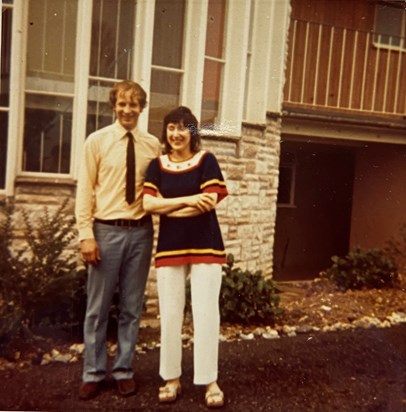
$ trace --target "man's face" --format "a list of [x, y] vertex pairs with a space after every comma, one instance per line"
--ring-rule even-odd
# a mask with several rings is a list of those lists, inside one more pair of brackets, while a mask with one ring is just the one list
[[117, 96], [117, 100], [115, 105], [113, 109], [115, 113], [120, 124], [127, 130], [131, 130], [137, 126], [139, 116], [143, 109], [142, 109], [140, 105], [137, 97], [130, 91], [125, 92], [119, 92]]

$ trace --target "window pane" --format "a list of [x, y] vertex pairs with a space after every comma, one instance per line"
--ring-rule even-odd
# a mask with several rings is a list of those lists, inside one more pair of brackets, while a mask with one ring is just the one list
[[209, 0], [207, 23], [206, 45], [206, 49], [205, 54], [212, 57], [223, 58], [224, 27], [225, 29], [225, 14], [226, 4], [225, 0]]
[[24, 142], [23, 171], [58, 173], [69, 173], [71, 141], [72, 111], [72, 99], [52, 96], [32, 95], [28, 94], [26, 100]]
[[180, 91], [183, 73], [172, 69], [182, 69], [183, 57], [183, 44], [185, 13], [185, 0], [157, 0], [155, 8], [154, 28], [153, 51], [152, 63], [157, 66], [161, 66], [169, 69], [168, 71], [156, 68], [152, 68], [151, 79], [149, 110], [149, 131], [159, 137], [161, 133], [162, 120], [168, 111], [179, 105]]
[[152, 64], [157, 65], [175, 68], [181, 68], [182, 64], [183, 37], [184, 23], [184, 17], [185, 7], [184, 0], [157, 0], [155, 8], [154, 30], [153, 53]]
[[86, 135], [88, 135], [96, 130], [97, 130], [112, 123], [114, 119], [113, 112], [109, 102], [109, 92], [114, 83], [114, 82], [91, 80], [89, 90], [88, 97], [87, 128]]
[[2, 8], [2, 16], [1, 51], [1, 63], [0, 100], [0, 106], [9, 106], [9, 94], [10, 72], [11, 43], [12, 10], [11, 8]]
[[28, 42], [27, 53], [27, 89], [60, 93], [73, 93], [74, 62], [76, 33], [77, 9], [77, 0], [31, 0], [29, 10]]
[[90, 67], [90, 76], [120, 79], [131, 79], [131, 64], [133, 51], [134, 37], [135, 13], [135, 0], [94, 0], [92, 22], [92, 43]]
[[382, 4], [377, 4], [376, 15], [376, 28], [375, 28], [377, 35], [375, 38], [375, 42], [395, 46], [400, 46], [400, 36], [405, 35], [402, 32], [402, 20], [405, 13], [401, 8], [392, 7], [388, 5]]
[[219, 101], [221, 84], [223, 64], [214, 61], [206, 60], [205, 64], [203, 84], [203, 97], [201, 119], [201, 123], [202, 127], [207, 127], [216, 122], [219, 109]]
[[154, 70], [152, 72], [151, 85], [150, 100], [149, 105], [150, 109], [149, 114], [149, 131], [157, 136], [161, 135], [163, 117], [171, 110], [179, 105], [179, 94], [181, 79], [181, 74], [175, 73], [171, 73]]
[[224, 63], [222, 60], [224, 52], [224, 38], [225, 24], [226, 4], [226, 0], [209, 0], [207, 23], [206, 46], [205, 55], [206, 55], [204, 72], [202, 101], [201, 126], [207, 128], [211, 127], [216, 122], [219, 113], [222, 77]]
[[8, 121], [8, 113], [4, 112], [0, 112], [0, 189], [4, 189], [5, 187], [6, 160], [7, 150], [7, 143]]

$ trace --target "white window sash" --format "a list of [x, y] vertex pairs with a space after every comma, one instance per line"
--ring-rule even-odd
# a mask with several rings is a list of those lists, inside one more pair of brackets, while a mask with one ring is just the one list
[[202, 102], [202, 85], [204, 73], [204, 62], [207, 22], [208, 4], [208, 0], [202, 0], [196, 1], [192, 0], [188, 0], [186, 4], [185, 33], [183, 59], [184, 74], [182, 84], [180, 98], [181, 104], [189, 107], [196, 116], [200, 117]]
[[225, 56], [225, 62], [223, 76], [222, 93], [220, 97], [220, 108], [219, 112], [220, 126], [220, 132], [233, 135], [240, 134], [244, 103], [246, 71], [246, 66], [249, 36], [250, 16], [251, 1], [228, 1], [226, 11]]
[[70, 169], [74, 179], [78, 179], [79, 169], [82, 157], [82, 149], [86, 134], [86, 128], [88, 101], [88, 97], [90, 62], [91, 29], [92, 25], [92, 1], [78, 1], [78, 15], [76, 44], [75, 67], [75, 85], [74, 83], [75, 97], [73, 102], [72, 125], [71, 162]]
[[26, 40], [27, 27], [26, 22], [28, 18], [28, 2], [23, 0], [15, 0], [13, 6], [12, 37], [11, 51], [10, 84], [9, 118], [8, 131], [7, 162], [5, 189], [6, 196], [12, 196], [14, 193], [14, 185], [16, 177], [21, 171], [22, 149], [24, 110], [20, 109], [24, 107], [24, 92], [25, 78], [26, 56]]
[[[148, 96], [150, 95], [152, 55], [153, 49], [153, 25], [155, 13], [155, 1], [147, 0], [139, 0], [137, 3], [135, 29], [135, 37], [133, 59], [133, 68], [132, 72], [134, 77], [134, 81], [140, 84], [147, 92]], [[139, 119], [139, 127], [144, 130], [148, 130], [149, 109], [148, 104]]]

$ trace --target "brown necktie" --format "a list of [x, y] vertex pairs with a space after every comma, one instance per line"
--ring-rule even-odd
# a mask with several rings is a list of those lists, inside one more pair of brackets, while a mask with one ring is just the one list
[[128, 140], [127, 147], [126, 166], [127, 164], [126, 173], [126, 200], [129, 205], [133, 203], [135, 199], [135, 158], [134, 139], [132, 134], [129, 131], [127, 134]]

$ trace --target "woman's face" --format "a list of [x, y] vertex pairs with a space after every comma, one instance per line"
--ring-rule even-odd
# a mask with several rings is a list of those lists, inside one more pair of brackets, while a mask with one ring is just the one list
[[167, 140], [173, 152], [175, 152], [187, 154], [191, 153], [191, 146], [190, 148], [191, 137], [190, 130], [181, 123], [169, 123], [166, 128]]

